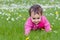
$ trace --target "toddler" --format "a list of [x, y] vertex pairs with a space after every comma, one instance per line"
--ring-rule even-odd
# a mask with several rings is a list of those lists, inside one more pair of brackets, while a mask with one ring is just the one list
[[40, 5], [34, 5], [30, 7], [29, 11], [29, 15], [30, 15], [27, 20], [24, 26], [25, 26], [25, 35], [28, 35], [29, 34], [31, 30], [43, 29], [47, 32], [51, 31], [50, 23], [49, 22], [45, 16], [43, 15], [43, 11]]

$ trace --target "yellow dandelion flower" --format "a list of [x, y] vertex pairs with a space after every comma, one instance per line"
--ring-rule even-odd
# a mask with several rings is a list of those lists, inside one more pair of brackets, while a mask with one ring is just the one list
[[40, 30], [45, 30], [43, 28]]
[[58, 11], [57, 10], [55, 14], [58, 15]]
[[27, 37], [26, 40], [29, 40], [29, 37]]
[[50, 26], [53, 28], [53, 25]]
[[20, 14], [19, 16], [21, 17], [23, 15]]
[[25, 18], [22, 19], [25, 20]]

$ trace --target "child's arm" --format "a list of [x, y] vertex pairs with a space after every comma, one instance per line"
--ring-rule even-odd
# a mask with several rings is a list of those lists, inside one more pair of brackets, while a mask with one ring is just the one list
[[51, 31], [51, 27], [49, 22], [45, 16], [44, 15], [44, 19], [45, 31], [47, 32]]
[[25, 34], [27, 37], [30, 32], [31, 30], [31, 22], [30, 18], [28, 18], [25, 24]]
[[27, 37], [30, 32], [31, 28], [32, 27], [27, 26], [25, 26], [25, 34]]

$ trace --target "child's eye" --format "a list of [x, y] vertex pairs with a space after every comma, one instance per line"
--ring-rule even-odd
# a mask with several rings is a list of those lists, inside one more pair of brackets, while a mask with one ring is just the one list
[[36, 18], [39, 19], [41, 18]]
[[34, 17], [33, 19], [35, 19]]

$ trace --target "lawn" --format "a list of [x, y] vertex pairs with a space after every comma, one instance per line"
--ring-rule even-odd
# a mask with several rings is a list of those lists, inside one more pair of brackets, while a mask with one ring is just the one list
[[[52, 31], [50, 32], [45, 32], [44, 30], [40, 30], [32, 31], [31, 32], [29, 35], [29, 40], [60, 40], [60, 22], [59, 24], [60, 18], [60, 6], [59, 8], [60, 1], [59, 3], [60, 0], [0, 0], [0, 40], [26, 40], [26, 36], [24, 34], [24, 24], [28, 17], [29, 17], [28, 13], [29, 15], [28, 11], [29, 7], [34, 4], [36, 3], [37, 4], [41, 4], [41, 7], [43, 4], [43, 11], [44, 9], [43, 14], [45, 15], [49, 21], [51, 25], [52, 29]], [[51, 7], [49, 7], [50, 5]], [[46, 7], [45, 8], [45, 6], [46, 6]], [[47, 6], [48, 6], [48, 7], [47, 8]], [[54, 7], [52, 7], [52, 6], [53, 6]]]

